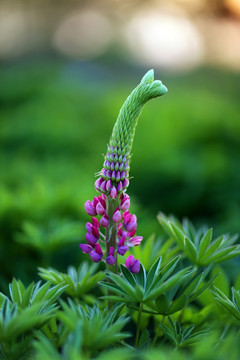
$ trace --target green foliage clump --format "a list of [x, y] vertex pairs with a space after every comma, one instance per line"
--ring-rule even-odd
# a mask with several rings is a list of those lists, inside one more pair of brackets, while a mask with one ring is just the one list
[[[120, 273], [104, 272], [102, 268], [84, 262], [78, 246], [84, 235], [84, 224], [83, 202], [94, 193], [89, 187], [89, 175], [101, 166], [102, 158], [95, 159], [96, 149], [102, 149], [107, 141], [112, 119], [116, 114], [109, 107], [110, 101], [115, 109], [127, 85], [106, 84], [106, 93], [101, 82], [84, 85], [76, 76], [66, 77], [65, 63], [52, 66], [21, 69], [8, 69], [1, 78], [0, 93], [0, 141], [1, 145], [0, 166], [0, 260], [1, 264], [0, 285], [0, 360], [150, 360], [154, 359], [165, 360], [238, 360], [240, 356], [239, 344], [240, 296], [238, 269], [239, 244], [236, 235], [219, 235], [213, 238], [213, 231], [207, 227], [196, 228], [187, 220], [180, 222], [174, 217], [157, 216], [163, 228], [150, 216], [161, 208], [167, 212], [171, 210], [181, 217], [183, 213], [190, 214], [194, 204], [193, 219], [205, 213], [209, 220], [216, 223], [215, 233], [220, 234], [220, 228], [237, 230], [239, 225], [239, 209], [234, 201], [237, 193], [239, 172], [239, 102], [236, 94], [239, 88], [239, 79], [228, 74], [228, 84], [234, 83], [236, 88], [222, 95], [222, 87], [213, 79], [220, 79], [217, 73], [212, 75], [206, 70], [194, 75], [194, 89], [192, 78], [185, 78], [185, 82], [169, 80], [172, 96], [164, 101], [160, 110], [153, 104], [142, 117], [151, 118], [152, 124], [142, 121], [134, 151], [135, 163], [131, 164], [132, 173], [138, 180], [135, 184], [136, 197], [132, 207], [139, 208], [139, 230], [146, 238], [142, 246], [130, 250], [141, 262], [140, 273], [133, 275], [124, 265], [120, 265]], [[15, 273], [22, 281], [14, 279], [7, 285]], [[89, 106], [89, 100], [94, 97], [94, 106]], [[43, 282], [38, 282], [37, 267]], [[160, 144], [159, 133], [164, 133]], [[227, 123], [224, 114], [229, 114]]]

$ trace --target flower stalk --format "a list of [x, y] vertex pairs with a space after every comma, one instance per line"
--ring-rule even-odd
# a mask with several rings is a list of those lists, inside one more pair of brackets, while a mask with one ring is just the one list
[[[117, 259], [118, 255], [123, 256], [131, 247], [140, 245], [143, 237], [135, 235], [137, 230], [137, 217], [129, 212], [130, 203], [130, 199], [126, 192], [129, 182], [129, 176], [132, 145], [139, 116], [145, 103], [151, 99], [164, 95], [167, 91], [166, 87], [159, 81], [154, 79], [154, 73], [152, 69], [145, 75], [139, 84], [128, 97], [120, 111], [112, 133], [102, 169], [99, 173], [99, 176], [95, 183], [95, 189], [102, 194], [94, 198], [92, 202], [88, 200], [85, 204], [85, 209], [88, 215], [92, 216], [92, 223], [87, 223], [86, 227], [87, 231], [86, 238], [88, 244], [80, 244], [80, 247], [84, 253], [88, 253], [94, 262], [105, 261], [107, 267], [117, 274], [118, 268], [118, 263]], [[125, 264], [132, 273], [137, 273], [140, 268], [140, 264], [139, 260], [130, 255], [126, 260]], [[99, 240], [105, 244], [103, 250], [99, 244]], [[105, 235], [103, 238], [101, 228], [105, 229]], [[101, 216], [100, 221], [94, 216]]]

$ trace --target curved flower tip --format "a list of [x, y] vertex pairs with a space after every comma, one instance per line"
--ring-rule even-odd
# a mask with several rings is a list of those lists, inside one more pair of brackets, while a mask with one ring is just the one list
[[152, 69], [148, 71], [143, 77], [141, 81], [141, 84], [148, 84], [153, 82], [154, 80], [154, 70]]
[[131, 256], [128, 256], [125, 262], [125, 265], [131, 272], [136, 274], [137, 273], [140, 271], [140, 261], [137, 259], [135, 260], [133, 255], [129, 255]]
[[154, 71], [155, 70], [151, 69], [144, 75], [140, 83], [140, 84], [144, 85], [148, 85], [149, 84], [153, 85], [153, 88], [158, 92], [157, 96], [160, 96], [165, 94], [166, 92], [167, 94], [168, 89], [164, 86], [160, 80], [154, 80]]

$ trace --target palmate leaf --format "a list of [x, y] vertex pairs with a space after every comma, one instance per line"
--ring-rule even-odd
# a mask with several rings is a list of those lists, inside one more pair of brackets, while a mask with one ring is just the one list
[[144, 303], [143, 312], [166, 315], [170, 315], [180, 310], [193, 301], [213, 283], [217, 275], [206, 282], [205, 280], [213, 266], [210, 266], [201, 273], [200, 270], [192, 269], [189, 267], [179, 270], [177, 268], [180, 257], [176, 257], [171, 262], [161, 269], [161, 258], [157, 259], [147, 274], [142, 264], [138, 274], [132, 274], [125, 266], [121, 265], [122, 276], [108, 272], [107, 275], [110, 281], [100, 283], [110, 291], [109, 295], [102, 297], [113, 302], [117, 302], [124, 303], [135, 310], [140, 303]]
[[177, 347], [183, 347], [190, 346], [194, 344], [198, 341], [205, 335], [207, 334], [207, 331], [203, 330], [200, 331], [194, 330], [194, 325], [191, 325], [184, 328], [177, 322], [172, 320], [169, 316], [168, 319], [168, 325], [162, 323], [159, 325], [162, 331], [163, 335], [169, 339], [169, 341]]
[[90, 264], [86, 262], [83, 262], [78, 269], [72, 266], [68, 268], [68, 273], [63, 273], [51, 268], [46, 269], [42, 268], [39, 268], [39, 275], [44, 279], [50, 282], [55, 285], [62, 284], [66, 285], [65, 288], [65, 292], [69, 295], [73, 297], [80, 297], [87, 293], [96, 287], [97, 283], [105, 277], [105, 274], [101, 271], [96, 272], [98, 264]]
[[81, 305], [75, 305], [69, 298], [69, 305], [63, 302], [61, 302], [63, 309], [64, 310], [59, 312], [58, 317], [64, 325], [67, 333], [73, 332], [79, 321], [82, 323], [82, 347], [84, 351], [91, 353], [104, 348], [112, 344], [121, 341], [130, 335], [127, 333], [121, 331], [129, 319], [124, 316], [119, 314], [123, 306], [115, 306], [110, 311], [107, 309], [101, 311], [99, 307], [95, 304], [93, 308], [86, 306], [85, 310]]
[[19, 308], [23, 309], [29, 306], [32, 306], [38, 303], [44, 304], [45, 308], [50, 305], [56, 302], [58, 298], [64, 291], [67, 285], [60, 283], [57, 285], [52, 287], [50, 281], [46, 282], [45, 284], [41, 285], [41, 281], [37, 282], [36, 284], [32, 283], [26, 288], [21, 281], [14, 278], [11, 284], [9, 284], [9, 288], [10, 298], [5, 295], [0, 292], [0, 307], [6, 298], [9, 300], [10, 304], [14, 305], [15, 303]]
[[214, 287], [210, 290], [213, 295], [213, 296], [217, 303], [223, 307], [223, 308], [229, 312], [236, 318], [240, 321], [240, 290], [236, 290], [233, 286], [232, 289], [232, 297], [231, 301], [222, 291], [221, 292], [218, 288]]
[[7, 358], [15, 360], [25, 359], [26, 354], [30, 354], [32, 350], [32, 341], [35, 331], [44, 326], [52, 317], [56, 313], [57, 307], [53, 304], [46, 307], [44, 303], [40, 302], [31, 306], [24, 308], [20, 308], [16, 303], [12, 304], [9, 299], [5, 299], [0, 312], [0, 340], [1, 348], [0, 353], [8, 354]]
[[169, 236], [175, 240], [179, 247], [193, 264], [200, 266], [206, 266], [212, 263], [220, 263], [240, 255], [240, 244], [234, 245], [238, 238], [238, 236], [223, 235], [212, 241], [212, 229], [208, 229], [202, 227], [197, 231], [188, 220], [184, 220], [182, 225], [176, 219], [171, 217], [169, 218], [162, 213], [158, 214], [158, 219], [162, 226]]
[[32, 339], [36, 330], [41, 328], [55, 315], [58, 308], [56, 304], [57, 299], [61, 295], [65, 288], [64, 284], [60, 284], [52, 287], [49, 281], [41, 286], [41, 282], [31, 284], [27, 287], [24, 286], [20, 280], [13, 279], [13, 280], [9, 287], [10, 297], [1, 294], [0, 321], [0, 337], [1, 351], [8, 354], [10, 359], [21, 359], [24, 354], [32, 349]]
[[[143, 312], [158, 314], [165, 314], [173, 313], [182, 308], [193, 299], [196, 292], [200, 293], [205, 290], [203, 281], [208, 272], [201, 274], [195, 274], [197, 270], [193, 270], [189, 267], [177, 271], [177, 265], [180, 257], [176, 257], [167, 265], [161, 269], [161, 258], [157, 259], [147, 273], [142, 265], [138, 274], [132, 274], [125, 266], [121, 265], [121, 276], [107, 271], [108, 282], [102, 282], [100, 283], [110, 291], [109, 295], [102, 297], [113, 302], [119, 302], [124, 303], [128, 306], [136, 309], [140, 302], [144, 305]], [[190, 289], [190, 285], [194, 283]]]

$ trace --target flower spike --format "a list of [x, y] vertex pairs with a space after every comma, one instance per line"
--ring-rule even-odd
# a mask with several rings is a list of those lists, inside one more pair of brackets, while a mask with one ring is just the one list
[[[92, 217], [92, 222], [87, 222], [86, 227], [87, 232], [86, 237], [87, 244], [80, 244], [80, 248], [84, 254], [88, 253], [94, 262], [100, 262], [103, 258], [107, 265], [112, 266], [111, 270], [117, 273], [117, 255], [123, 256], [131, 247], [140, 245], [143, 237], [135, 235], [137, 230], [137, 217], [129, 212], [130, 204], [130, 199], [126, 192], [129, 182], [129, 177], [131, 153], [132, 146], [138, 119], [143, 107], [149, 100], [163, 95], [167, 92], [167, 88], [158, 80], [154, 80], [154, 72], [151, 70], [145, 74], [140, 83], [127, 98], [120, 111], [116, 122], [113, 129], [103, 166], [98, 178], [95, 182], [95, 189], [102, 194], [94, 197], [92, 202], [88, 200], [85, 204], [85, 209], [88, 215]], [[140, 261], [131, 255], [126, 259], [125, 266], [133, 273], [138, 273], [140, 269]], [[104, 243], [103, 251], [99, 244], [99, 240]], [[100, 215], [100, 221], [96, 218]]]

